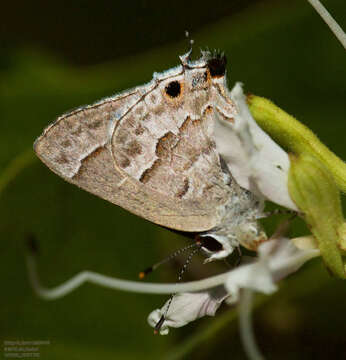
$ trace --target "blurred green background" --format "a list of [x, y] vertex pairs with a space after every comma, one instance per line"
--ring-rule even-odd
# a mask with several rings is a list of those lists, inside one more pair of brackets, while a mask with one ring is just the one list
[[[180, 329], [172, 330], [167, 337], [154, 336], [146, 321], [147, 315], [166, 300], [166, 296], [140, 295], [113, 291], [87, 284], [61, 300], [45, 302], [34, 295], [26, 278], [24, 238], [33, 233], [40, 242], [39, 269], [43, 283], [48, 286], [57, 285], [84, 269], [129, 279], [136, 279], [138, 272], [185, 244], [187, 240], [137, 217], [60, 179], [30, 154], [34, 140], [55, 117], [72, 108], [149, 81], [153, 72], [164, 70], [177, 64], [179, 55], [188, 50], [184, 31], [189, 30], [195, 42], [195, 57], [200, 47], [223, 49], [228, 57], [228, 76], [230, 87], [237, 81], [243, 81], [246, 91], [269, 98], [314, 130], [323, 142], [342, 158], [346, 158], [345, 88], [346, 84], [345, 51], [309, 4], [304, 0], [282, 1], [182, 1], [143, 1], [5, 2], [2, 6], [0, 70], [0, 256], [0, 279], [1, 287], [0, 310], [0, 336], [2, 348], [4, 340], [49, 340], [51, 344], [40, 348], [42, 359], [210, 359], [246, 359], [239, 338], [235, 310], [224, 305], [214, 318], [206, 318]], [[346, 298], [345, 283], [330, 277], [318, 258], [283, 282], [281, 290], [255, 310], [255, 330], [260, 347], [268, 359], [346, 359]], [[201, 278], [218, 271], [220, 264], [202, 265], [203, 258], [195, 258], [185, 279]], [[183, 258], [177, 260], [150, 277], [151, 281], [174, 281]], [[324, 0], [325, 4], [342, 26], [346, 29], [346, 4], [344, 0]], [[295, 220], [292, 227], [292, 235], [304, 234], [306, 230], [301, 221]], [[16, 174], [11, 165], [18, 155], [27, 154], [13, 167], [19, 169], [23, 163], [28, 165]], [[271, 229], [276, 218], [266, 224]]]

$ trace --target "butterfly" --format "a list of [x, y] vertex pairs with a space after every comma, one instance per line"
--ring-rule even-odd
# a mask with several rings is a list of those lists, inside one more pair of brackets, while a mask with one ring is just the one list
[[239, 244], [250, 246], [251, 242], [264, 239], [265, 235], [257, 221], [263, 210], [263, 201], [247, 190], [239, 186], [233, 177], [229, 168], [217, 150], [214, 133], [215, 122], [219, 119], [233, 124], [237, 109], [230, 97], [226, 79], [226, 58], [223, 54], [204, 51], [198, 60], [192, 61], [189, 52], [179, 57], [180, 65], [161, 73], [154, 73], [153, 78], [149, 83], [120, 93], [63, 115], [45, 129], [34, 145], [34, 149], [39, 158], [54, 172], [67, 181], [81, 188], [152, 222], [174, 230], [197, 234], [206, 240], [202, 247], [211, 260], [227, 257]]

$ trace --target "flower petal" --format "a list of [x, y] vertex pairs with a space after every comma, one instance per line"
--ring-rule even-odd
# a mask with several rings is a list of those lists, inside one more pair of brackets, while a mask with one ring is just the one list
[[241, 288], [246, 288], [267, 294], [271, 294], [277, 290], [276, 282], [296, 271], [307, 261], [320, 254], [319, 249], [309, 249], [303, 250], [298, 248], [293, 241], [286, 238], [277, 238], [265, 242], [260, 245], [258, 250], [259, 256], [253, 263], [241, 266], [230, 272], [225, 285], [230, 294], [227, 302], [231, 304], [237, 302], [239, 298], [239, 292]]
[[227, 304], [232, 304], [238, 301], [239, 297], [239, 293], [241, 288], [248, 288], [261, 293], [270, 294], [276, 291], [277, 287], [274, 283], [270, 270], [266, 261], [262, 260], [254, 263], [241, 266], [231, 272], [225, 284], [226, 289], [230, 292], [230, 296], [227, 300]]
[[284, 278], [290, 274], [297, 271], [304, 263], [314, 257], [319, 255], [320, 251], [317, 249], [309, 249], [303, 250], [297, 247], [292, 240], [285, 238], [281, 238], [277, 239], [273, 239], [261, 245], [259, 249], [260, 257], [266, 257], [268, 260], [268, 266], [272, 274], [274, 281], [276, 282]]
[[296, 206], [293, 202], [288, 192], [287, 182], [290, 163], [287, 153], [268, 136], [257, 124], [253, 118], [247, 105], [241, 84], [237, 83], [229, 94], [236, 105], [239, 114], [235, 115], [235, 120], [234, 124], [226, 121], [221, 118], [217, 118], [214, 129], [215, 139], [218, 151], [226, 162], [232, 174], [239, 185], [262, 197], [278, 204], [294, 210], [298, 210]]
[[[228, 295], [223, 286], [219, 286], [207, 292], [191, 293], [182, 293], [174, 295], [171, 302], [168, 300], [161, 309], [157, 309], [150, 313], [148, 320], [149, 325], [155, 328], [163, 315], [165, 319], [160, 329], [160, 335], [166, 335], [169, 331], [169, 327], [173, 327], [175, 328], [183, 326], [190, 322], [207, 315], [210, 316], [214, 316], [217, 309], [218, 309], [222, 302]], [[167, 306], [169, 307], [167, 312]]]

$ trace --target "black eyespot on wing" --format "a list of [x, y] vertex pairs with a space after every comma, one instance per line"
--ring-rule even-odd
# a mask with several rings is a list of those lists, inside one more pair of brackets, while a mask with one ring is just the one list
[[209, 70], [212, 77], [220, 77], [224, 75], [226, 70], [227, 59], [226, 59], [225, 55], [218, 55], [208, 60], [207, 65]]
[[180, 81], [172, 81], [166, 86], [165, 90], [167, 95], [168, 95], [173, 98], [177, 97], [180, 95], [181, 91], [181, 86], [179, 82]]

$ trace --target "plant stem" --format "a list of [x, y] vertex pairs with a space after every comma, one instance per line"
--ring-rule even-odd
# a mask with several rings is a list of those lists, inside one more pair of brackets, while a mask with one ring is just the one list
[[325, 22], [346, 50], [346, 35], [343, 30], [327, 10], [321, 3], [319, 0], [306, 0], [310, 3]]
[[261, 353], [256, 343], [252, 322], [252, 317], [253, 295], [253, 291], [250, 289], [242, 289], [240, 294], [239, 307], [239, 316], [240, 334], [245, 351], [247, 355], [250, 360], [264, 360], [264, 357]]

